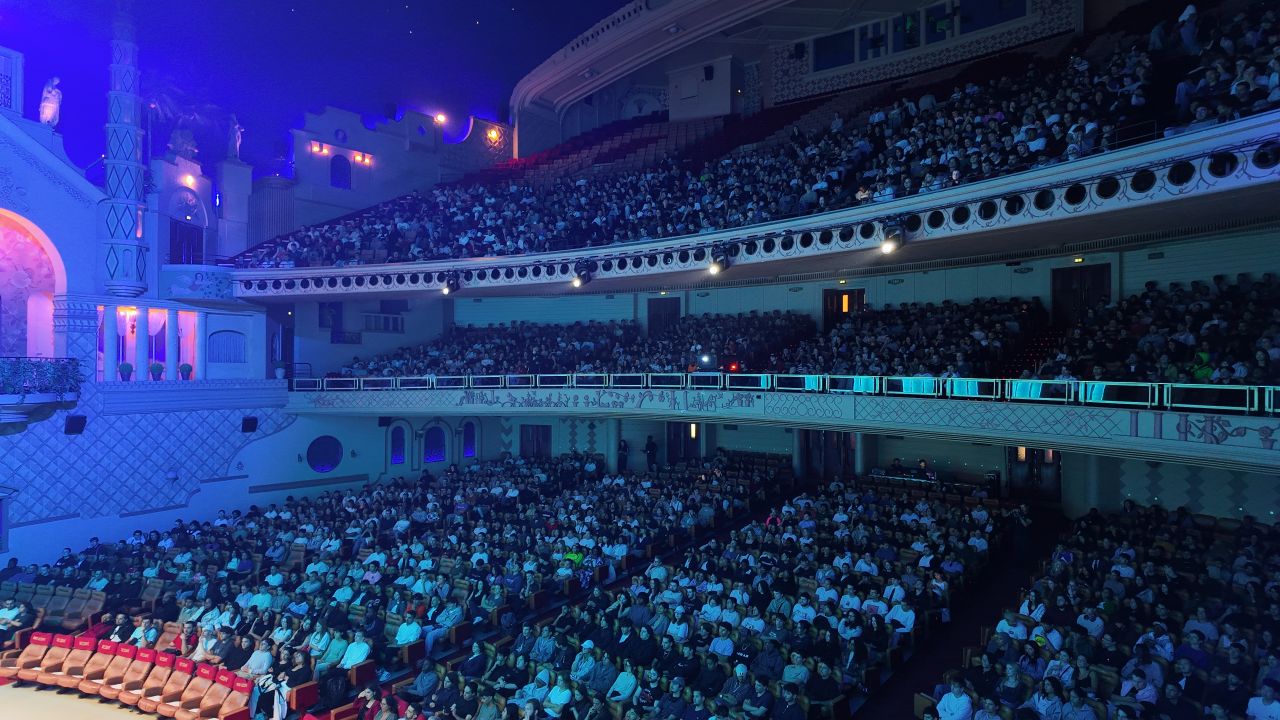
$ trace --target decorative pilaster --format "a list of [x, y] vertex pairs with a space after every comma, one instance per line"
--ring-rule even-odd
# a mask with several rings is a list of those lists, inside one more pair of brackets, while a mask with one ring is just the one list
[[105, 187], [108, 199], [104, 204], [102, 235], [107, 292], [121, 297], [135, 297], [147, 291], [148, 244], [142, 228], [144, 181], [144, 167], [141, 161], [143, 137], [140, 120], [139, 73], [137, 67], [137, 51], [128, 0], [121, 0], [113, 22], [112, 55], [110, 69], [111, 86], [108, 95], [108, 116], [106, 124]]
[[134, 337], [135, 378], [139, 381], [150, 379], [149, 356], [150, 337], [149, 328], [149, 308], [139, 306], [136, 312]]
[[96, 376], [96, 370], [98, 359], [97, 344], [99, 321], [96, 302], [76, 299], [63, 295], [54, 298], [54, 311], [53, 318], [56, 356], [77, 359], [86, 380], [93, 380]]
[[118, 348], [119, 336], [117, 307], [113, 305], [105, 305], [103, 313], [103, 340], [102, 381], [107, 382], [119, 380], [117, 367], [118, 363]]
[[165, 330], [165, 379], [170, 381], [179, 380], [178, 368], [179, 364], [179, 357], [178, 312], [174, 309], [167, 309], [166, 313]]
[[206, 356], [207, 352], [207, 312], [200, 311], [196, 313], [194, 348], [195, 346], [194, 371], [194, 379], [201, 380], [207, 379], [206, 370], [207, 366]]

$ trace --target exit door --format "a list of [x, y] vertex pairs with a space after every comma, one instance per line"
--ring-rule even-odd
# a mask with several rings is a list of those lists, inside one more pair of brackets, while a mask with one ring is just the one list
[[1066, 268], [1053, 269], [1051, 286], [1054, 326], [1060, 328], [1071, 327], [1079, 322], [1090, 308], [1109, 301], [1111, 297], [1111, 271], [1109, 262], [1095, 265], [1083, 265]]
[[865, 303], [865, 290], [861, 288], [851, 289], [823, 289], [823, 330], [828, 331], [838, 326], [851, 316], [861, 312]]

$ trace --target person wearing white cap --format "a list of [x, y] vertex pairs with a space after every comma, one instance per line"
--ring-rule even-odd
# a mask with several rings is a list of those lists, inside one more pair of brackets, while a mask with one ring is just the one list
[[594, 649], [594, 642], [590, 640], [586, 640], [582, 644], [580, 651], [575, 657], [570, 667], [569, 676], [574, 682], [583, 682], [590, 674], [596, 663], [593, 651]]
[[731, 708], [738, 708], [751, 691], [753, 684], [748, 675], [747, 667], [740, 663], [735, 666], [733, 675], [726, 679], [717, 697], [717, 701]]

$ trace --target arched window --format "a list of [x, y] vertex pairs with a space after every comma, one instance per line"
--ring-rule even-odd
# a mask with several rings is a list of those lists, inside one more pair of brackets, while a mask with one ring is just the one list
[[207, 361], [213, 363], [246, 363], [246, 336], [242, 333], [232, 330], [223, 330], [208, 334], [207, 343]]
[[395, 465], [404, 464], [406, 459], [405, 444], [405, 429], [401, 426], [392, 427], [390, 438], [390, 464]]
[[447, 455], [446, 449], [447, 439], [445, 430], [438, 426], [427, 428], [424, 436], [423, 447], [423, 460], [428, 463], [445, 462]]
[[350, 161], [344, 155], [334, 155], [331, 160], [330, 167], [330, 182], [332, 187], [343, 189], [351, 189], [352, 174]]
[[476, 455], [476, 446], [477, 430], [474, 422], [468, 421], [463, 424], [462, 433], [462, 456], [465, 458], [474, 458]]

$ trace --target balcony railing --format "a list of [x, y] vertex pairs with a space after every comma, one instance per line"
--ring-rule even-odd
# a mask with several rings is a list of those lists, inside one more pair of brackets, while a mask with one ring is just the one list
[[45, 395], [57, 395], [62, 396], [78, 394], [82, 380], [78, 360], [69, 358], [7, 357], [0, 357], [0, 395], [8, 396]]
[[1280, 387], [1261, 386], [1020, 379], [907, 377], [796, 374], [725, 374], [712, 372], [674, 373], [605, 373], [390, 377], [297, 378], [290, 387], [297, 392], [366, 391], [583, 389], [602, 390], [715, 390], [753, 392], [849, 394], [994, 402], [1025, 402], [1189, 411], [1280, 414]]

